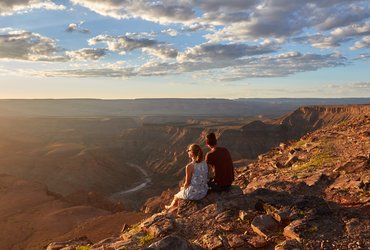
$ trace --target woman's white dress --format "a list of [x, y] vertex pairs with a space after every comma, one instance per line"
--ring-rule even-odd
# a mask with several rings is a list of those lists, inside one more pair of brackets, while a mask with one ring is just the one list
[[194, 162], [190, 163], [194, 165], [194, 169], [190, 185], [186, 188], [182, 190], [181, 190], [175, 195], [177, 198], [191, 200], [199, 200], [203, 198], [207, 195], [208, 189], [207, 180], [208, 182], [208, 167], [206, 162], [204, 161], [197, 163], [193, 161]]

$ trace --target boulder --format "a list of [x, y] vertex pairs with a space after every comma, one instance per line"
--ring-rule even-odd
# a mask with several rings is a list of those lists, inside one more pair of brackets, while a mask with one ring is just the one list
[[181, 250], [185, 250], [192, 249], [190, 243], [189, 245], [188, 241], [178, 236], [174, 235], [170, 235], [158, 241], [151, 244], [147, 249], [162, 250], [174, 250], [172, 249]]
[[256, 248], [262, 248], [268, 245], [269, 243], [264, 237], [257, 235], [259, 236], [255, 236], [249, 239], [248, 242], [251, 245]]
[[295, 240], [286, 240], [281, 243], [277, 245], [276, 245], [274, 250], [302, 250], [304, 249], [302, 245], [302, 244]]
[[296, 241], [301, 242], [302, 241], [300, 233], [303, 223], [303, 221], [301, 220], [296, 220], [292, 222], [289, 225], [284, 228], [283, 234], [286, 238], [291, 239], [298, 240]]
[[259, 215], [252, 220], [251, 226], [254, 232], [263, 237], [268, 238], [275, 234], [277, 231], [279, 227], [279, 225], [274, 218], [270, 215]]
[[231, 248], [235, 248], [242, 247], [244, 244], [244, 239], [243, 235], [232, 234], [228, 234], [230, 235], [227, 235], [227, 239], [228, 243]]
[[219, 248], [223, 246], [223, 243], [221, 239], [214, 234], [210, 233], [203, 236], [202, 240], [204, 245], [205, 245], [207, 249], [211, 249], [211, 250]]
[[89, 246], [93, 243], [85, 236], [82, 236], [82, 237], [75, 239], [67, 241], [59, 242], [55, 242], [51, 243], [47, 246], [46, 250], [62, 250], [60, 249], [67, 250], [72, 250], [79, 246]]
[[158, 221], [152, 224], [148, 227], [143, 228], [144, 231], [153, 236], [156, 237], [160, 236], [165, 235], [174, 229], [175, 225], [174, 220], [171, 218], [165, 217], [161, 220], [158, 220]]

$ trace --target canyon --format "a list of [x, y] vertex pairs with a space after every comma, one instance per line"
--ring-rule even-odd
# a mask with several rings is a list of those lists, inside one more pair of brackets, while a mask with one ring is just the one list
[[[205, 150], [204, 135], [210, 131], [215, 132], [219, 138], [219, 143], [230, 149], [236, 168], [241, 169], [281, 143], [299, 139], [306, 134], [324, 128], [350, 121], [369, 113], [369, 105], [353, 105], [349, 106], [311, 106], [301, 107], [288, 114], [279, 117], [263, 115], [251, 116], [222, 117], [218, 116], [177, 116], [173, 115], [133, 116], [120, 117], [114, 116], [98, 116], [84, 117], [44, 116], [0, 117], [0, 171], [2, 180], [0, 207], [3, 211], [0, 223], [11, 232], [16, 232], [12, 241], [4, 235], [0, 236], [1, 248], [8, 249], [38, 249], [45, 246], [51, 240], [64, 240], [86, 235], [94, 242], [118, 233], [124, 224], [131, 225], [147, 217], [162, 207], [155, 197], [167, 190], [172, 190], [184, 176], [184, 167], [188, 161], [185, 149], [191, 143], [199, 143]], [[65, 225], [58, 224], [58, 215], [65, 219]], [[37, 225], [41, 220], [43, 225], [27, 227], [23, 225]], [[139, 212], [140, 208], [148, 213]]]

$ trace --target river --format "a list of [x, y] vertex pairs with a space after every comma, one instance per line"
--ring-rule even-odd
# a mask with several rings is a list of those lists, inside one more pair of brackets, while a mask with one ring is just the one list
[[132, 193], [140, 190], [144, 188], [149, 184], [151, 183], [151, 179], [149, 176], [149, 175], [144, 168], [138, 165], [130, 163], [128, 163], [129, 166], [133, 168], [135, 168], [140, 171], [143, 175], [145, 177], [143, 182], [140, 184], [133, 187], [129, 189], [123, 190], [119, 192], [115, 193], [111, 195], [111, 198], [118, 198], [125, 195], [126, 194]]

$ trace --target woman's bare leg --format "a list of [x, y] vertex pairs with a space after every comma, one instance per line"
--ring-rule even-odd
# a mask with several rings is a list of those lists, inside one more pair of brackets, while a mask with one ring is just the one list
[[166, 209], [170, 209], [178, 206], [179, 202], [179, 198], [178, 198], [175, 196], [172, 201], [170, 205], [166, 205], [165, 207]]

